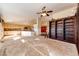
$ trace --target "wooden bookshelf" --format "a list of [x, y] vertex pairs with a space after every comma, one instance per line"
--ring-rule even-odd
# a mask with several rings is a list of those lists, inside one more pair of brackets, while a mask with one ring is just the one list
[[49, 23], [51, 24], [49, 25], [50, 29], [49, 28], [50, 35], [49, 36], [54, 39], [56, 38], [56, 29], [55, 31], [56, 26], [56, 22], [54, 21]]
[[72, 19], [66, 19], [65, 22], [65, 40], [68, 42], [75, 43], [75, 22], [74, 18]]
[[49, 28], [49, 34], [50, 38], [60, 40], [67, 42], [74, 43], [76, 43], [76, 27], [75, 23], [76, 25], [75, 19], [76, 21], [76, 17], [75, 16], [72, 16], [68, 17], [56, 20], [50, 21]]
[[56, 28], [57, 32], [57, 39], [59, 40], [63, 40], [64, 36], [63, 35], [63, 21], [62, 20], [58, 20], [57, 23], [57, 30]]

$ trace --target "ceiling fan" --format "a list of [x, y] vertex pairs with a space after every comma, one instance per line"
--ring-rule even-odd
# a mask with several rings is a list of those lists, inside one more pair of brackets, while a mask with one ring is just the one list
[[41, 15], [41, 17], [45, 16], [49, 16], [49, 12], [50, 13], [54, 12], [51, 10], [47, 11], [46, 8], [46, 6], [44, 6], [41, 11], [42, 12], [38, 12], [36, 13]]

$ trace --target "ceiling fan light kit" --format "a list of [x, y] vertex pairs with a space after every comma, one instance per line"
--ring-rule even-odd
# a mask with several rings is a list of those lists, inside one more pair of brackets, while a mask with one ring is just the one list
[[45, 16], [46, 16], [46, 13], [43, 13], [40, 15]]
[[50, 13], [54, 12], [51, 10], [48, 11], [44, 9], [46, 9], [46, 6], [43, 7], [41, 12], [37, 12], [38, 15], [39, 13], [41, 17], [45, 16], [49, 16], [49, 12]]

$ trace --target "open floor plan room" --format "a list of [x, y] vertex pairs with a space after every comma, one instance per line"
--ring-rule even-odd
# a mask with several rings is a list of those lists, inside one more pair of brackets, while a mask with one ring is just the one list
[[78, 56], [79, 54], [79, 4], [77, 3], [0, 3], [0, 56]]

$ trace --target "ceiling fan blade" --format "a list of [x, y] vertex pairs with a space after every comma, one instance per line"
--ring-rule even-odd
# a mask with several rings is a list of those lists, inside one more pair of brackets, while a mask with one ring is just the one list
[[49, 16], [49, 14], [45, 14], [48, 16]]
[[45, 6], [41, 9], [43, 10], [47, 7]]
[[42, 13], [46, 13], [46, 11], [42, 11]]
[[54, 11], [52, 11], [47, 11], [47, 13], [50, 13]]
[[43, 12], [38, 12], [35, 14], [41, 14]]

